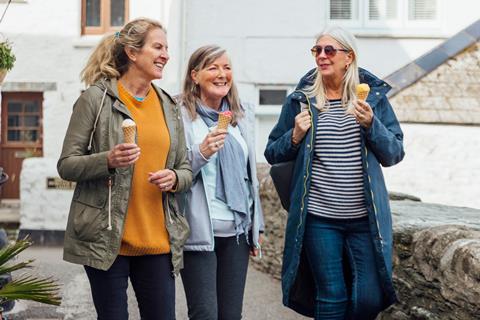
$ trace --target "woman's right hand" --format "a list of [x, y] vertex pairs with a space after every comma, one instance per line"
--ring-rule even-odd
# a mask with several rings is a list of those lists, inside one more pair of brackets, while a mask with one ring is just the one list
[[294, 145], [298, 145], [302, 140], [311, 126], [311, 117], [308, 111], [309, 110], [305, 110], [301, 112], [295, 117], [295, 126], [293, 130], [292, 137], [292, 142]]
[[224, 146], [225, 139], [227, 135], [227, 129], [216, 129], [211, 131], [210, 131], [202, 142], [199, 147], [201, 153], [205, 158], [209, 158]]
[[108, 168], [113, 169], [111, 168], [127, 167], [136, 162], [140, 155], [140, 148], [136, 144], [132, 143], [123, 143], [121, 144], [115, 145], [113, 149], [108, 152], [107, 158], [108, 164]]

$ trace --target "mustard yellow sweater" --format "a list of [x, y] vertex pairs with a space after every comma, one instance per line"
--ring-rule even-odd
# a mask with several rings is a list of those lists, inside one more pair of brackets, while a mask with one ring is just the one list
[[120, 252], [121, 255], [134, 256], [170, 253], [170, 248], [168, 235], [165, 224], [165, 218], [161, 191], [157, 186], [148, 182], [148, 173], [164, 169], [170, 145], [170, 138], [161, 103], [153, 87], [142, 102], [138, 101], [126, 91], [119, 81], [118, 89], [121, 100], [131, 113], [137, 127], [137, 143], [140, 149], [140, 156], [135, 164], [127, 213]]

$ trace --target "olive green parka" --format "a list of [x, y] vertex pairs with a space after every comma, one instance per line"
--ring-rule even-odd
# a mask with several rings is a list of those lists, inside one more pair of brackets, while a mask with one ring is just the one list
[[[123, 142], [122, 121], [132, 117], [128, 110], [119, 99], [116, 79], [103, 79], [88, 88], [76, 101], [64, 141], [61, 155], [57, 165], [58, 172], [63, 179], [76, 182], [65, 234], [64, 247], [64, 260], [103, 270], [109, 269], [119, 253], [128, 205], [134, 165], [124, 168], [109, 169], [107, 163], [107, 154], [115, 145]], [[191, 168], [187, 159], [185, 137], [179, 108], [171, 97], [161, 89], [154, 86], [162, 105], [165, 119], [170, 135], [171, 143], [165, 167], [172, 170], [177, 174], [177, 184], [175, 192], [162, 193], [164, 205], [165, 222], [169, 236], [172, 258], [173, 272], [176, 276], [183, 265], [183, 246], [189, 234], [189, 227], [183, 213], [179, 209], [179, 203], [182, 192], [190, 188], [192, 180]]]

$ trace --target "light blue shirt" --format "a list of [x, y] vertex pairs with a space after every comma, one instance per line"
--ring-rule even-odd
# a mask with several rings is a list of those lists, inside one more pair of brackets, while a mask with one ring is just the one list
[[[204, 182], [207, 198], [209, 205], [210, 215], [211, 219], [233, 221], [234, 217], [233, 213], [224, 202], [216, 198], [215, 193], [216, 187], [217, 165], [217, 160], [218, 154], [216, 153], [211, 156], [208, 162], [204, 167]], [[229, 124], [228, 131], [229, 135], [236, 139], [243, 151], [243, 155], [245, 159], [245, 163], [248, 163], [248, 148], [245, 140], [242, 136], [238, 126], [234, 127]], [[249, 197], [249, 202], [250, 206], [254, 202], [250, 194]]]

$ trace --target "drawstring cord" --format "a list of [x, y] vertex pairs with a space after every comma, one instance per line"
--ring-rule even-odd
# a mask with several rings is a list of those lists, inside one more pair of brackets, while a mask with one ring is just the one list
[[95, 120], [92, 132], [91, 131], [89, 142], [87, 149], [90, 152], [92, 148], [93, 137], [96, 129], [103, 106], [107, 91], [107, 89], [105, 89], [101, 100], [100, 107]]
[[107, 230], [112, 230], [111, 215], [111, 197], [112, 183], [112, 179], [113, 178], [109, 177], [108, 182], [108, 225]]

